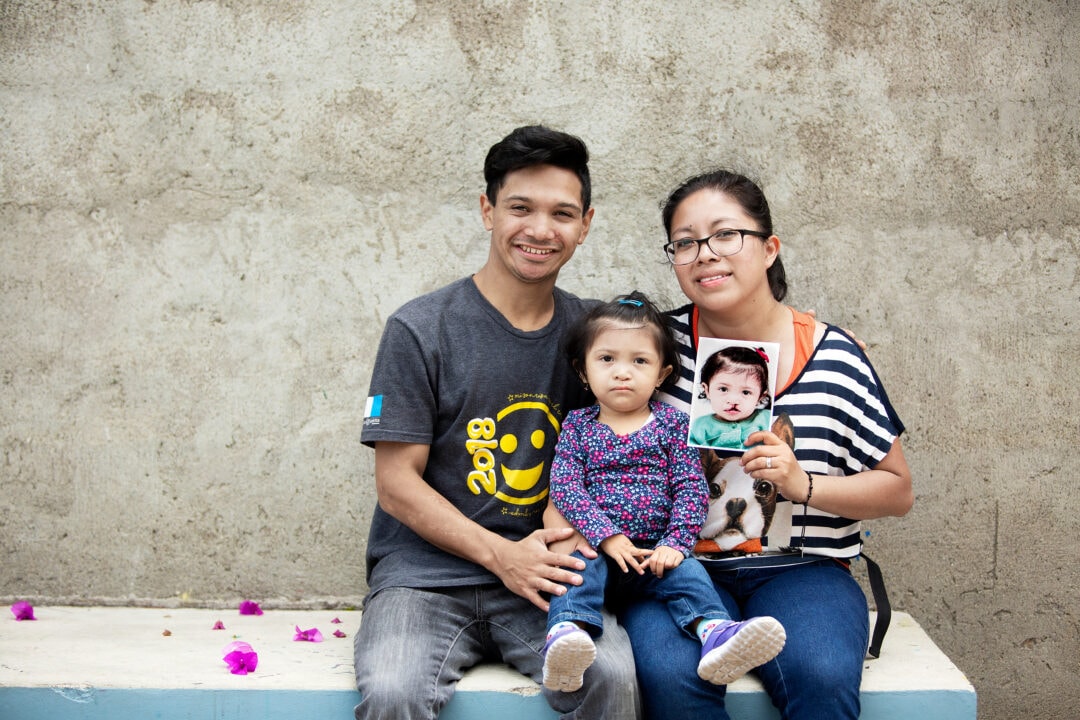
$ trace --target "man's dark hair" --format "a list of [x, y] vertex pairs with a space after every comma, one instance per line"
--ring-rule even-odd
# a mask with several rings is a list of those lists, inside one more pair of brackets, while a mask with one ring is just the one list
[[591, 203], [591, 183], [588, 165], [589, 154], [584, 142], [578, 137], [540, 125], [518, 127], [489, 149], [484, 166], [487, 197], [492, 204], [496, 203], [497, 193], [503, 186], [507, 173], [538, 165], [550, 165], [572, 171], [581, 182], [582, 212], [588, 211]]

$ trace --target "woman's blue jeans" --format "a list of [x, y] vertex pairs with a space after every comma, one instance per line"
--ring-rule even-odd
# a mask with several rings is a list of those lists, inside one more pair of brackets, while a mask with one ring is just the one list
[[[864, 593], [847, 569], [832, 559], [821, 559], [808, 564], [724, 570], [721, 563], [704, 563], [731, 616], [735, 620], [768, 615], [782, 622], [788, 636], [781, 654], [755, 671], [785, 720], [857, 720], [860, 710], [859, 692], [863, 664], [869, 640], [868, 609]], [[693, 646], [697, 642], [675, 628], [663, 604], [650, 599], [632, 604], [619, 615], [633, 646], [646, 720], [682, 720], [686, 718], [729, 719], [723, 704], [726, 687], [711, 685], [696, 676], [698, 657]]]

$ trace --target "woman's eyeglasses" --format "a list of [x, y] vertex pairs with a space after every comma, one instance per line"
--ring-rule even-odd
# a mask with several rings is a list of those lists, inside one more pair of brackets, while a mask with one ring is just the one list
[[703, 239], [683, 238], [668, 242], [663, 246], [669, 261], [673, 265], [685, 265], [694, 262], [698, 258], [702, 244], [708, 244], [710, 250], [716, 257], [724, 257], [739, 253], [743, 247], [745, 235], [768, 239], [768, 234], [752, 230], [723, 228]]

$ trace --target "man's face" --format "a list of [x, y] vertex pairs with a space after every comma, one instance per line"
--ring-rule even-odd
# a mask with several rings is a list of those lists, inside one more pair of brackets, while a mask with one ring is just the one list
[[520, 281], [530, 283], [554, 280], [562, 266], [570, 259], [578, 246], [583, 243], [588, 232], [594, 210], [583, 211], [580, 180], [572, 171], [549, 165], [539, 165], [508, 173], [494, 203], [486, 195], [481, 197], [481, 209], [485, 226], [491, 233], [491, 260], [498, 260], [498, 266]]

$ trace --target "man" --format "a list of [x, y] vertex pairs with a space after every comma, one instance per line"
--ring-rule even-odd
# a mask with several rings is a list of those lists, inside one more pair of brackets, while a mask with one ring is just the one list
[[[485, 162], [486, 191], [480, 202], [483, 222], [491, 236], [488, 260], [476, 274], [407, 303], [388, 319], [376, 360], [361, 441], [374, 448], [378, 500], [369, 535], [367, 562], [369, 593], [354, 648], [357, 684], [362, 696], [356, 718], [436, 718], [466, 668], [485, 660], [500, 659], [539, 682], [542, 677], [547, 602], [544, 595], [564, 592], [563, 583], [580, 583], [581, 561], [547, 547], [572, 536], [571, 528], [542, 529], [550, 465], [560, 423], [566, 412], [587, 402], [582, 387], [558, 351], [562, 333], [589, 304], [555, 287], [558, 272], [587, 236], [593, 216], [587, 148], [578, 138], [540, 126], [519, 128], [491, 148]], [[553, 707], [567, 718], [634, 718], [639, 714], [634, 666], [628, 638], [610, 617], [582, 689], [569, 694], [544, 691]]]

